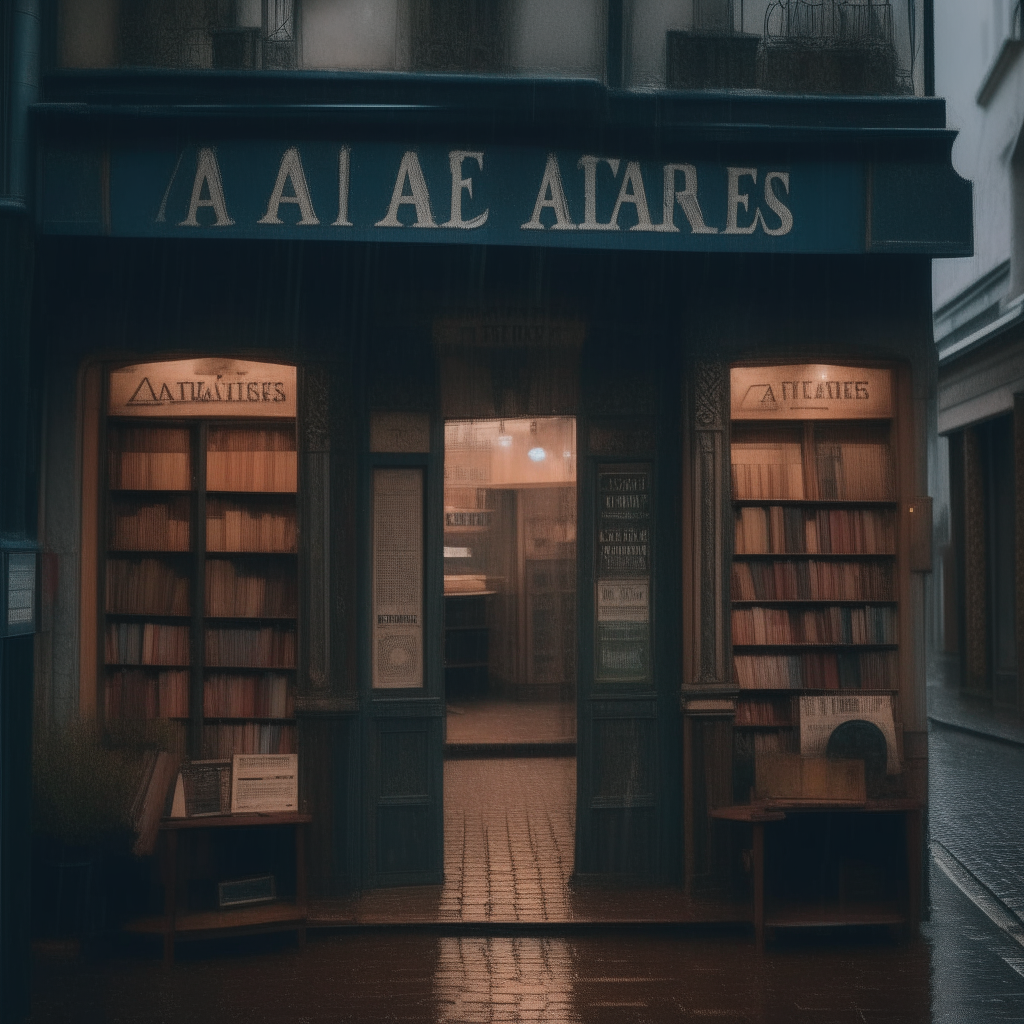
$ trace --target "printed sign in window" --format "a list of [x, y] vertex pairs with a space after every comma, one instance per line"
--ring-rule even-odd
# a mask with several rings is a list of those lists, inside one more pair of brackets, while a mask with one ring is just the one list
[[374, 688], [418, 688], [424, 686], [423, 623], [423, 510], [424, 488], [423, 471], [418, 468], [379, 468], [373, 473], [373, 532], [372, 683]]

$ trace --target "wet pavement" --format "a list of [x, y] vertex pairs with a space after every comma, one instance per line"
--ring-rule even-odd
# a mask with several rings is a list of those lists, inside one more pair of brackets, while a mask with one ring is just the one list
[[174, 968], [164, 969], [157, 956], [122, 950], [94, 959], [39, 959], [36, 966], [34, 1024], [315, 1024], [322, 1022], [466, 1022], [530, 1021], [611, 1024], [716, 1021], [733, 1024], [901, 1024], [1024, 1020], [1024, 951], [1001, 934], [940, 871], [933, 878], [933, 918], [918, 941], [898, 943], [885, 932], [812, 933], [774, 944], [759, 958], [746, 929], [607, 931], [542, 935], [442, 935], [386, 929], [312, 935], [304, 952], [282, 937], [255, 938], [214, 947], [186, 946]]
[[576, 760], [570, 756], [447, 760], [444, 767], [444, 885], [371, 890], [356, 898], [313, 902], [309, 908], [312, 926], [421, 924], [537, 925], [619, 923], [664, 923], [750, 920], [752, 912], [749, 900], [729, 901], [688, 896], [679, 888], [610, 888], [573, 885], [576, 783]]
[[1024, 917], [1024, 748], [932, 724], [929, 738], [930, 768], [930, 830], [933, 843], [939, 843], [1005, 906], [1019, 917]]
[[[686, 927], [646, 924], [584, 928], [573, 913], [574, 887], [568, 882], [572, 850], [573, 760], [565, 759], [458, 761], [446, 764], [447, 815], [446, 885], [429, 890], [434, 926], [325, 929], [313, 932], [304, 952], [282, 935], [182, 946], [176, 966], [164, 969], [157, 948], [113, 947], [74, 958], [36, 957], [34, 980], [35, 1024], [262, 1024], [399, 1021], [445, 1024], [509, 1021], [628, 1023], [714, 1020], [747, 1024], [896, 1024], [1024, 1021], [1024, 872], [1024, 747], [932, 723], [930, 828], [937, 859], [931, 866], [931, 917], [916, 940], [902, 942], [886, 931], [807, 932], [783, 936], [758, 957], [747, 923]], [[415, 890], [393, 890], [388, 896], [404, 914], [416, 900]], [[646, 904], [663, 908], [663, 895], [648, 890]]]

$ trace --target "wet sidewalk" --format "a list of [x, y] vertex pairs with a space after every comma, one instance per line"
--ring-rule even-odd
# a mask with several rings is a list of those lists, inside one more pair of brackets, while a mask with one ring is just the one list
[[445, 868], [443, 885], [374, 890], [351, 900], [312, 903], [310, 926], [459, 925], [551, 926], [749, 921], [752, 913], [749, 902], [726, 904], [691, 898], [677, 888], [621, 888], [572, 884], [575, 834], [576, 764], [574, 757], [449, 760], [445, 765]]
[[927, 711], [929, 720], [936, 725], [1009, 743], [1024, 746], [1024, 721], [1017, 713], [993, 708], [986, 698], [963, 694], [955, 683], [935, 679], [927, 687]]

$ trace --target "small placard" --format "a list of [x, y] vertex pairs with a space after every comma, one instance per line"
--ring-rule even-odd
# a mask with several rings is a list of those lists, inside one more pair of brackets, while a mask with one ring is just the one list
[[10, 552], [5, 555], [2, 562], [5, 572], [3, 603], [4, 614], [0, 635], [10, 636], [35, 632], [36, 586], [36, 554], [32, 552]]
[[598, 622], [638, 622], [647, 623], [649, 619], [649, 581], [645, 578], [640, 579], [618, 579], [600, 580], [597, 585], [598, 599]]
[[109, 415], [139, 417], [195, 416], [208, 417], [296, 417], [296, 367], [288, 365], [219, 358], [203, 358], [139, 364], [114, 370], [110, 374], [108, 408]]
[[731, 368], [731, 415], [733, 420], [848, 419], [886, 418], [892, 416], [892, 370], [828, 364], [801, 364]]
[[231, 800], [231, 813], [285, 812], [298, 810], [298, 785], [297, 754], [234, 754], [233, 761]]

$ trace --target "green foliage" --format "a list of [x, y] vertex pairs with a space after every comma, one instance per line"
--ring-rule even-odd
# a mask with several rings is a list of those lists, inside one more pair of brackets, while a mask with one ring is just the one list
[[38, 731], [34, 739], [33, 764], [33, 830], [38, 835], [71, 845], [117, 844], [132, 831], [131, 807], [141, 776], [143, 750], [151, 742], [141, 729], [122, 729], [103, 738], [93, 723], [75, 722], [68, 726], [44, 728]]

